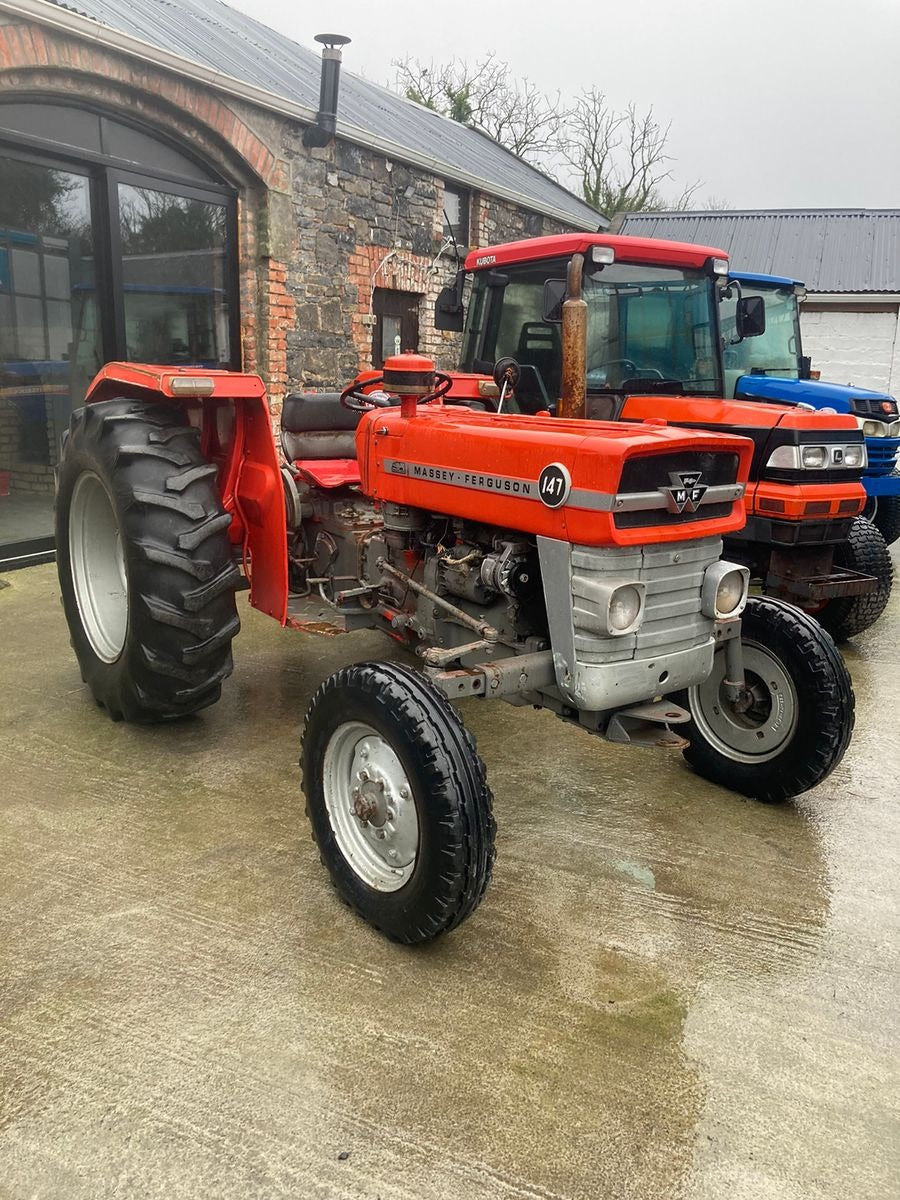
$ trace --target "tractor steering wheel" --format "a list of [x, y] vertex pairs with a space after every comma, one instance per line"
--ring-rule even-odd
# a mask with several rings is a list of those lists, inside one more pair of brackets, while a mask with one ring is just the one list
[[[395, 397], [383, 391], [366, 392], [362, 390], [383, 383], [383, 375], [377, 375], [360, 381], [355, 381], [342, 391], [339, 399], [342, 406], [352, 411], [365, 412], [377, 408], [395, 406]], [[416, 398], [419, 405], [430, 403], [445, 396], [452, 386], [452, 378], [441, 372], [434, 372], [434, 389], [423, 396]]]

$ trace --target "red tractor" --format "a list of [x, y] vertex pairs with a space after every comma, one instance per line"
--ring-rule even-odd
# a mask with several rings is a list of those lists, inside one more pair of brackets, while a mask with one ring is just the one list
[[[726, 554], [746, 566], [762, 591], [806, 608], [839, 640], [864, 631], [882, 614], [891, 593], [892, 567], [888, 549], [878, 529], [860, 516], [867, 499], [862, 479], [867, 450], [855, 417], [796, 404], [722, 399], [724, 333], [719, 311], [721, 298], [728, 293], [728, 262], [724, 252], [699, 245], [600, 234], [569, 234], [498, 245], [470, 253], [455, 285], [438, 300], [438, 327], [462, 329], [465, 273], [472, 282], [461, 364], [449, 398], [475, 398], [496, 408], [500, 391], [490, 377], [499, 361], [500, 386], [518, 376], [504, 396], [504, 411], [553, 411], [562, 384], [563, 344], [562, 306], [567, 295], [578, 312], [576, 337], [581, 343], [568, 361], [584, 364], [568, 386], [573, 399], [567, 414], [605, 420], [663, 419], [688, 428], [727, 431], [749, 437], [754, 443], [745, 528], [727, 537]], [[765, 333], [765, 311], [762, 299], [748, 295], [739, 302], [730, 323], [727, 345]]]
[[[295, 395], [283, 407], [282, 440], [287, 466], [279, 462], [262, 382], [253, 375], [111, 363], [97, 376], [66, 437], [58, 474], [57, 553], [64, 608], [83, 678], [113, 719], [160, 722], [214, 704], [232, 667], [236, 589], [249, 584], [251, 604], [287, 626], [314, 631], [377, 628], [420, 658], [421, 670], [391, 662], [355, 662], [321, 684], [306, 714], [302, 755], [304, 789], [315, 838], [340, 896], [387, 936], [405, 942], [424, 941], [459, 924], [479, 903], [492, 872], [495, 827], [484, 765], [450, 700], [472, 697], [547, 708], [590, 733], [618, 742], [681, 748], [698, 773], [748, 795], [778, 801], [819, 783], [843, 756], [853, 725], [853, 694], [845, 667], [830, 638], [809, 618], [779, 601], [747, 598], [748, 569], [721, 559], [722, 538], [741, 529], [752, 443], [734, 435], [679, 430], [661, 423], [601, 423], [487, 413], [443, 402], [451, 381], [418, 355], [400, 355], [338, 393]], [[693, 721], [673, 695], [701, 697], [708, 724]]]

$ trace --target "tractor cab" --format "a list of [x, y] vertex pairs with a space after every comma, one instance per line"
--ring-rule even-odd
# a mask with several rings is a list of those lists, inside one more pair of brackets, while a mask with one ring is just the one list
[[[867, 495], [865, 515], [873, 520], [888, 543], [900, 538], [900, 474], [897, 469], [900, 452], [900, 416], [896, 400], [887, 393], [821, 380], [811, 371], [811, 359], [803, 354], [799, 313], [806, 290], [801, 282], [788, 278], [732, 271], [722, 294], [720, 312], [723, 341], [725, 395], [737, 399], [800, 405], [854, 415], [862, 430], [867, 446], [867, 465], [862, 479]], [[766, 322], [764, 336], [747, 341], [736, 338], [736, 306], [750, 297], [764, 305]]]
[[[437, 299], [437, 328], [463, 329], [461, 368], [447, 399], [471, 395], [494, 384], [493, 401], [501, 411], [632, 422], [658, 421], [690, 428], [742, 434], [754, 442], [745, 530], [731, 539], [730, 550], [769, 594], [808, 607], [840, 638], [871, 625], [885, 607], [891, 587], [891, 560], [880, 534], [858, 518], [867, 500], [862, 481], [867, 456], [861, 428], [851, 412], [821, 412], [772, 396], [768, 403], [749, 402], [734, 383], [746, 380], [738, 355], [750, 362], [753, 384], [792, 353], [799, 376], [799, 327], [784, 305], [770, 310], [763, 296], [730, 280], [727, 254], [716, 248], [662, 240], [583, 233], [528, 239], [471, 252], [464, 271]], [[466, 314], [462, 299], [467, 279], [471, 285]]]

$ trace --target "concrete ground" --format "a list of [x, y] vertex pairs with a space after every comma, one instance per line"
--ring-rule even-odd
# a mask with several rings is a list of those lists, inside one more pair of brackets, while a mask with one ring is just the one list
[[819, 790], [784, 808], [744, 801], [691, 775], [678, 755], [605, 746], [544, 714], [470, 702], [464, 713], [489, 767], [499, 827], [496, 875], [483, 906], [458, 932], [424, 949], [389, 945], [337, 902], [307, 834], [295, 760], [303, 711], [320, 679], [354, 657], [384, 656], [387, 645], [372, 633], [325, 641], [286, 631], [244, 607], [235, 674], [220, 705], [179, 726], [151, 729], [111, 724], [80, 683], [60, 609], [53, 566], [7, 575], [0, 611], [0, 1198], [100, 1198], [260, 1197], [483, 1200], [888, 1197], [900, 1195], [900, 829], [896, 692], [900, 681], [900, 593], [878, 627], [846, 649], [858, 699], [857, 733], [842, 766]]

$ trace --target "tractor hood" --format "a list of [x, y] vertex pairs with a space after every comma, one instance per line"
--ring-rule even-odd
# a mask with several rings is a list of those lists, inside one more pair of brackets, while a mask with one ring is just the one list
[[829, 407], [838, 412], [868, 415], [875, 415], [881, 408], [881, 403], [895, 403], [889, 394], [825, 381], [805, 380], [757, 375], [744, 375], [738, 379], [735, 388], [735, 399], [757, 399], [774, 402], [804, 403], [818, 409]]

